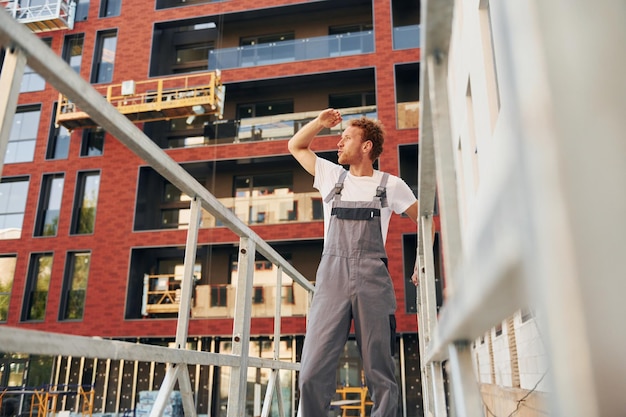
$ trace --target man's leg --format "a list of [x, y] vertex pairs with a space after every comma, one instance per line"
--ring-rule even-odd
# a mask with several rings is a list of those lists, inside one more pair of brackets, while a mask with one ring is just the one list
[[361, 353], [366, 381], [374, 403], [372, 410], [371, 417], [396, 417], [398, 404], [398, 388], [395, 376], [396, 366], [393, 357], [392, 348], [392, 336], [395, 347], [395, 296], [391, 282], [384, 264], [378, 259], [360, 259], [361, 281], [360, 290], [356, 300], [353, 305], [354, 320], [356, 337]]
[[[301, 368], [299, 376], [301, 417], [323, 417], [327, 415], [332, 397], [336, 389], [336, 371], [339, 358], [347, 339], [350, 328], [351, 320], [350, 301], [348, 295], [344, 291], [344, 286], [341, 282], [342, 270], [340, 259], [332, 257], [328, 258], [323, 257], [318, 272], [317, 287], [310, 310], [308, 324], [302, 353]], [[332, 275], [328, 274], [332, 269]]]

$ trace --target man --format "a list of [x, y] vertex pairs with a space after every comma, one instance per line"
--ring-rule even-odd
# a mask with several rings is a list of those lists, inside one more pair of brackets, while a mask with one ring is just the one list
[[[337, 126], [342, 120], [340, 112], [334, 109], [326, 109], [297, 132], [288, 143], [289, 150], [306, 171], [314, 176], [314, 187], [319, 190], [324, 200], [324, 247], [316, 279], [316, 291], [312, 302], [302, 355], [300, 377], [300, 417], [322, 417], [328, 415], [331, 400], [336, 390], [336, 368], [353, 320], [356, 339], [361, 354], [366, 381], [373, 401], [372, 417], [396, 417], [398, 389], [395, 377], [395, 364], [393, 360], [395, 341], [395, 317], [396, 301], [392, 281], [386, 266], [387, 256], [384, 248], [391, 213], [405, 213], [415, 222], [417, 218], [418, 203], [410, 188], [399, 178], [374, 169], [373, 165], [383, 150], [384, 132], [380, 123], [365, 118], [350, 120], [338, 143], [338, 165], [317, 156], [310, 148], [313, 139], [322, 129]], [[341, 165], [349, 166], [348, 172]]]

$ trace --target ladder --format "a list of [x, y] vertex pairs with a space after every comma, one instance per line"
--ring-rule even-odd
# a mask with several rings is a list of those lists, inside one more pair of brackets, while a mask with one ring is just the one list
[[[626, 310], [622, 297], [626, 289], [626, 219], [626, 139], [626, 85], [622, 78], [626, 71], [626, 26], [626, 9], [616, 0], [570, 4], [537, 0], [455, 2], [451, 0], [422, 0], [421, 90], [419, 177], [420, 213], [418, 244], [419, 273], [418, 305], [424, 410], [427, 416], [448, 416], [443, 373], [444, 365], [450, 378], [453, 416], [486, 416], [472, 362], [471, 343], [521, 308], [534, 307], [550, 364], [548, 392], [550, 415], [573, 417], [618, 416], [626, 411], [626, 396], [619, 387], [624, 387], [626, 336], [622, 323]], [[492, 143], [489, 177], [481, 176], [472, 218], [463, 218], [459, 198], [462, 189], [453, 133], [454, 122], [463, 117], [449, 101], [452, 65], [470, 54], [450, 49], [461, 25], [476, 24], [463, 18], [464, 8], [490, 6], [492, 21], [501, 36], [493, 39], [498, 51], [497, 79], [503, 97], [495, 130], [499, 132], [498, 143]], [[447, 294], [441, 310], [437, 312], [432, 249], [436, 198], [439, 210]]]

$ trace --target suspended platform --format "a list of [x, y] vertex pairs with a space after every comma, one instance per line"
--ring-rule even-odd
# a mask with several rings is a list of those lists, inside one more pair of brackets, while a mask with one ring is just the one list
[[[136, 82], [132, 80], [100, 87], [94, 86], [119, 112], [134, 122], [145, 122], [206, 115], [214, 115], [222, 119], [225, 88], [221, 83], [220, 73], [218, 71], [184, 76], [162, 78]], [[81, 110], [77, 105], [61, 94], [59, 100], [56, 116], [56, 125], [64, 127], [69, 130], [98, 127], [97, 123], [93, 121], [87, 112]]]

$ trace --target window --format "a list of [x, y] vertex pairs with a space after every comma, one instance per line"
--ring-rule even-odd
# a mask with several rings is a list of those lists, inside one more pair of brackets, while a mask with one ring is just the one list
[[76, 34], [65, 36], [62, 55], [63, 59], [78, 73], [80, 73], [81, 65], [82, 61], [84, 38], [84, 34]]
[[313, 220], [323, 220], [323, 205], [322, 200], [323, 199], [314, 197], [313, 199], [312, 197], [312, 202]]
[[238, 217], [250, 224], [269, 223], [285, 220], [295, 219], [297, 209], [293, 191], [293, 180], [291, 172], [280, 172], [280, 173], [234, 176], [234, 182], [235, 212]]
[[94, 232], [96, 211], [100, 179], [100, 172], [81, 172], [78, 175], [75, 199], [75, 205], [73, 215], [73, 221], [72, 234], [89, 234]]
[[61, 204], [64, 182], [64, 174], [48, 174], [43, 177], [42, 183], [35, 229], [35, 236], [56, 236], [58, 230], [58, 226]]
[[40, 117], [40, 106], [34, 107], [26, 107], [18, 108], [14, 117], [4, 160], [4, 163], [11, 163], [28, 162], [33, 161], [36, 141]]
[[417, 143], [413, 144], [401, 145], [398, 147], [399, 157], [399, 172], [400, 176], [407, 184], [411, 189], [417, 198], [418, 192], [418, 156], [419, 152]]
[[272, 102], [266, 102], [243, 104], [237, 105], [237, 115], [239, 119], [268, 116], [274, 115], [289, 114], [294, 112], [293, 100], [286, 100], [288, 101]]
[[0, 258], [0, 322], [8, 320], [8, 311], [14, 278], [17, 256], [15, 255], [1, 255]]
[[96, 49], [94, 53], [94, 59], [91, 82], [94, 83], [112, 83], [115, 58], [117, 39], [117, 30], [110, 31], [98, 32], [96, 42]]
[[[23, 75], [20, 88], [20, 93], [40, 91], [44, 90], [45, 86], [45, 79], [30, 67], [27, 64], [24, 69]], [[51, 44], [51, 38], [41, 39], [49, 48]]]
[[365, 92], [361, 92], [345, 94], [337, 94], [329, 96], [329, 107], [340, 109], [345, 108], [368, 106], [376, 105], [376, 96], [374, 91], [369, 91]]
[[502, 322], [501, 322], [495, 326], [495, 337], [501, 336], [503, 331], [503, 329]]
[[182, 45], [176, 46], [175, 53], [176, 64], [175, 66], [174, 73], [180, 73], [206, 70], [208, 66], [209, 52], [210, 50], [214, 49], [213, 43], [196, 43], [198, 44]]
[[120, 15], [121, 7], [121, 0], [101, 0], [101, 4], [99, 17], [103, 18], [104, 17], [111, 17]]
[[75, 15], [75, 21], [79, 22], [87, 20], [88, 16], [89, 8], [90, 4], [90, 0], [78, 0], [77, 3]]
[[0, 239], [20, 239], [24, 215], [28, 195], [29, 179], [24, 177], [17, 178], [4, 178], [0, 180]]
[[405, 312], [409, 314], [413, 314], [417, 313], [417, 291], [416, 286], [412, 283], [411, 279], [414, 269], [417, 246], [417, 234], [404, 234], [402, 237], [403, 263], [404, 271], [404, 286], [405, 308]]
[[167, 228], [183, 228], [188, 227], [191, 213], [190, 206], [191, 198], [182, 192], [175, 186], [168, 182], [164, 184], [164, 189], [161, 201], [161, 226]]
[[89, 129], [85, 129], [83, 132], [81, 144], [80, 156], [101, 156], [103, 152], [105, 133], [103, 129], [98, 127], [98, 128]]
[[227, 307], [227, 285], [211, 285], [210, 290], [211, 293], [210, 298], [210, 307]]
[[295, 304], [294, 289], [293, 283], [290, 285], [283, 285], [282, 288], [282, 292], [281, 296], [283, 303], [288, 304]]
[[87, 252], [70, 252], [67, 256], [63, 290], [61, 304], [60, 320], [75, 320], [83, 318], [84, 307], [90, 264], [91, 253]]
[[260, 304], [264, 303], [263, 287], [254, 287], [253, 290], [253, 298], [252, 303], [255, 304]]
[[22, 316], [22, 321], [35, 321], [44, 320], [50, 281], [53, 256], [51, 253], [32, 254], [31, 257], [27, 279]]
[[51, 120], [50, 132], [48, 142], [48, 146], [46, 152], [46, 159], [52, 160], [55, 159], [68, 159], [70, 142], [71, 133], [63, 126], [56, 127], [55, 124], [56, 111], [58, 103], [55, 103]]
[[419, 82], [419, 74], [420, 68], [419, 63], [395, 65], [395, 77], [397, 125], [398, 129], [415, 128], [419, 128], [419, 93], [420, 89]]

